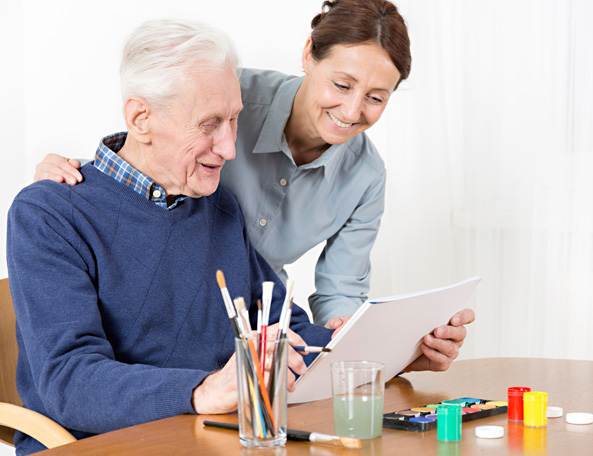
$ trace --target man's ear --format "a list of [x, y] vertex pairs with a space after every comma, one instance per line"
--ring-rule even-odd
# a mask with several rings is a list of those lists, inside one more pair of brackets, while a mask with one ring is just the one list
[[309, 36], [305, 44], [302, 55], [302, 67], [305, 74], [308, 74], [309, 69], [307, 68], [310, 66], [313, 59], [312, 54], [312, 40], [310, 36]]
[[141, 143], [148, 144], [151, 140], [149, 121], [152, 114], [152, 110], [150, 105], [143, 97], [133, 96], [127, 99], [124, 105], [124, 115], [128, 133], [136, 140]]

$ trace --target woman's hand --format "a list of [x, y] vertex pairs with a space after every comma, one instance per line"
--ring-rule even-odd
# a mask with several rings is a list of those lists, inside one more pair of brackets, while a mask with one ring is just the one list
[[34, 181], [49, 179], [59, 183], [66, 182], [71, 185], [75, 185], [83, 180], [81, 173], [77, 170], [80, 168], [80, 162], [76, 159], [68, 159], [56, 154], [47, 154], [44, 158], [36, 167], [36, 171], [34, 177]]
[[475, 313], [470, 309], [464, 309], [453, 316], [448, 325], [440, 326], [435, 329], [432, 334], [425, 335], [421, 346], [422, 354], [405, 369], [404, 372], [425, 370], [438, 371], [443, 371], [448, 369], [453, 361], [458, 357], [460, 348], [462, 346], [467, 333], [466, 329], [464, 325], [472, 323], [475, 319]]
[[331, 337], [333, 339], [343, 328], [352, 316], [353, 315], [348, 315], [350, 316], [334, 317], [330, 318], [325, 325], [325, 329], [326, 328], [334, 330]]

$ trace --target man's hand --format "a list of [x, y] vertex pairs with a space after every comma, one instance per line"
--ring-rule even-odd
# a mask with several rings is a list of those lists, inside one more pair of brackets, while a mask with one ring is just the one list
[[459, 350], [463, 344], [466, 334], [466, 329], [464, 325], [472, 323], [475, 319], [475, 313], [470, 309], [464, 309], [453, 316], [448, 325], [438, 327], [430, 334], [424, 336], [421, 347], [423, 354], [421, 355], [403, 370], [406, 372], [427, 370], [436, 371], [443, 371], [448, 369], [453, 361], [458, 357]]
[[44, 158], [36, 167], [36, 171], [34, 177], [34, 182], [41, 180], [48, 179], [59, 183], [66, 182], [72, 186], [84, 179], [78, 169], [80, 167], [80, 162], [76, 159], [68, 159], [56, 154], [47, 154]]
[[[193, 390], [192, 405], [196, 412], [202, 414], [223, 414], [235, 411], [237, 407], [238, 395], [238, 388], [236, 372], [236, 353], [229, 360], [222, 369], [207, 376], [201, 384]], [[288, 351], [288, 364], [289, 368], [287, 382], [288, 391], [293, 391], [296, 379], [295, 373], [303, 376], [307, 369], [302, 355], [295, 351], [291, 346], [307, 346], [306, 342], [296, 333], [289, 329], [287, 335], [289, 344]], [[267, 340], [272, 341], [277, 339], [278, 323], [267, 328]], [[258, 344], [257, 336], [254, 332], [251, 338], [256, 348]], [[267, 352], [266, 357], [266, 365], [271, 361], [272, 352]], [[266, 383], [268, 378], [268, 372], [264, 377]]]
[[194, 389], [192, 397], [192, 405], [195, 411], [200, 414], [222, 414], [232, 412], [236, 410], [238, 405], [238, 395], [236, 369], [236, 355], [234, 354], [222, 369], [207, 376], [199, 386]]

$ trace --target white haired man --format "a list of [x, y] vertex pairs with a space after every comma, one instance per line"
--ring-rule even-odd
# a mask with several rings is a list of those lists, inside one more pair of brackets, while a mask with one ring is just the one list
[[[274, 272], [252, 246], [236, 198], [219, 186], [220, 171], [226, 160], [234, 159], [237, 117], [242, 108], [237, 72], [239, 59], [227, 36], [208, 25], [181, 21], [149, 21], [127, 38], [121, 69], [124, 116], [128, 131], [103, 138], [93, 161], [81, 169], [85, 181], [74, 187], [49, 181], [36, 182], [19, 193], [10, 210], [8, 224], [8, 264], [11, 291], [16, 312], [19, 349], [17, 384], [25, 406], [48, 416], [65, 426], [78, 438], [183, 413], [225, 413], [236, 409], [237, 397], [234, 361], [234, 336], [216, 281], [215, 270], [223, 270], [231, 295], [244, 297], [254, 321], [262, 281], [275, 281], [271, 321], [278, 321], [284, 288]], [[326, 345], [332, 331], [309, 323], [304, 310], [294, 307], [289, 338], [292, 345]], [[15, 440], [19, 456], [44, 449], [37, 441], [18, 433]], [[290, 350], [289, 363], [292, 370], [302, 375], [310, 359]]]

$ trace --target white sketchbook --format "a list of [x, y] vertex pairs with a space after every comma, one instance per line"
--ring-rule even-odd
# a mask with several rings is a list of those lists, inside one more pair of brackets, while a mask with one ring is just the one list
[[309, 367], [307, 372], [296, 381], [295, 391], [288, 394], [288, 403], [298, 403], [331, 398], [330, 364], [337, 361], [354, 360], [378, 361], [386, 364], [385, 381], [389, 380], [400, 372], [421, 354], [420, 344], [423, 336], [432, 332], [436, 327], [447, 324], [454, 314], [466, 307], [466, 302], [481, 279], [474, 277], [456, 284], [432, 290], [369, 301], [364, 303], [327, 347], [332, 348], [332, 352], [320, 354]]

